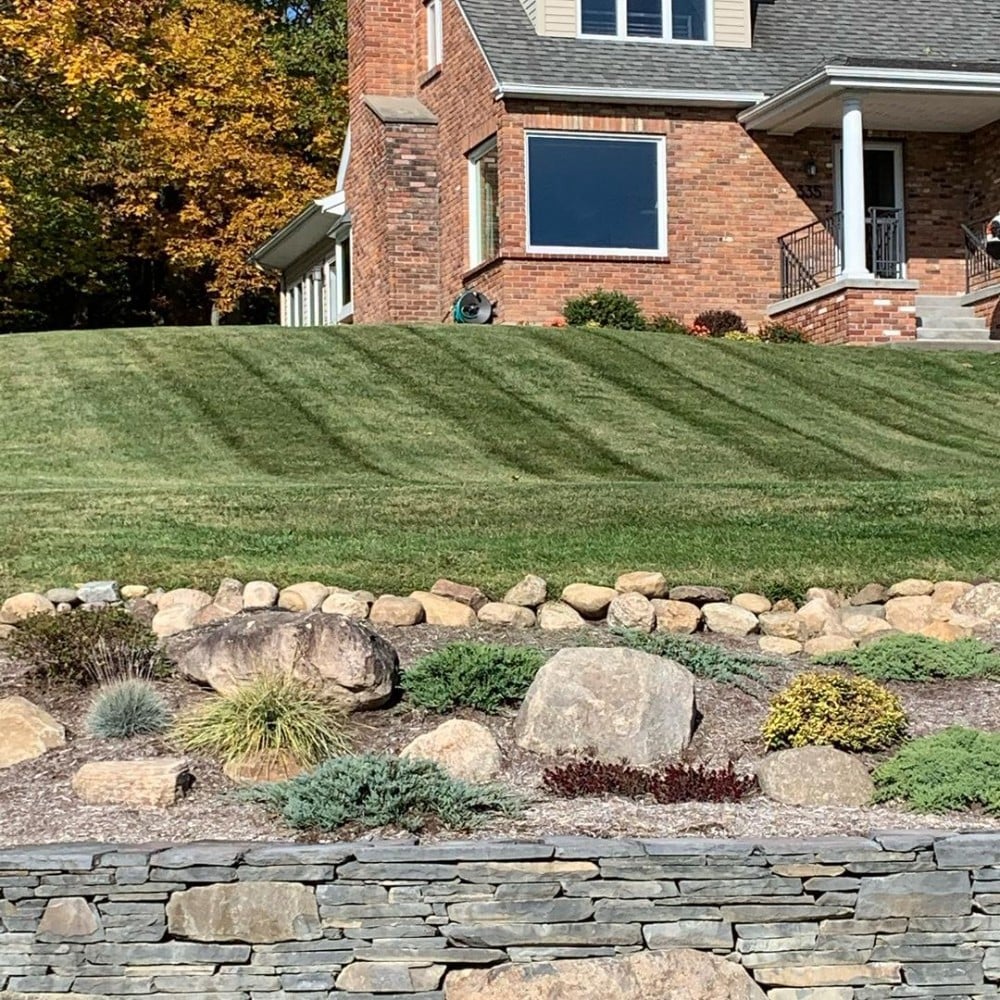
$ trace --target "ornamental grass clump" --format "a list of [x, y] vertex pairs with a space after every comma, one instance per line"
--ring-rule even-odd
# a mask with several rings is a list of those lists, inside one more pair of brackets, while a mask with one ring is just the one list
[[610, 763], [585, 759], [547, 768], [543, 774], [543, 784], [553, 794], [568, 798], [584, 796], [615, 795], [634, 799], [649, 798], [661, 804], [689, 801], [722, 802], [739, 801], [757, 789], [756, 777], [738, 775], [731, 761], [726, 768], [710, 769], [703, 765], [695, 766], [673, 764], [654, 770], [640, 768], [623, 763]]
[[763, 737], [769, 749], [815, 745], [830, 745], [843, 750], [856, 752], [882, 750], [898, 742], [905, 734], [907, 720], [897, 695], [871, 680], [834, 673], [805, 673], [798, 676], [774, 698], [762, 731]]
[[282, 751], [290, 754], [299, 763], [307, 766], [348, 751], [349, 743], [345, 733], [345, 716], [343, 710], [302, 682], [281, 674], [266, 674], [228, 694], [218, 696], [178, 721], [174, 729], [175, 738], [184, 749], [220, 757], [227, 762], [270, 751]]
[[248, 797], [273, 809], [293, 828], [327, 832], [356, 824], [365, 830], [395, 825], [414, 832], [433, 822], [448, 829], [465, 830], [476, 828], [492, 815], [515, 815], [520, 809], [519, 799], [501, 786], [475, 784], [452, 778], [437, 764], [429, 761], [378, 754], [349, 755], [327, 760], [309, 773], [281, 783], [255, 786], [246, 793]]
[[488, 713], [497, 713], [503, 706], [518, 703], [523, 699], [537, 672], [545, 660], [545, 654], [532, 648], [478, 643], [453, 643], [419, 659], [402, 676], [400, 685], [414, 705], [441, 713], [457, 707], [475, 708]]
[[147, 680], [130, 679], [116, 682], [100, 688], [92, 702], [86, 720], [86, 728], [91, 735], [101, 738], [124, 739], [139, 735], [161, 733], [169, 727], [171, 719], [169, 710], [164, 700]]
[[856, 650], [829, 654], [817, 658], [815, 662], [842, 665], [863, 676], [878, 680], [923, 681], [938, 679], [961, 679], [987, 677], [1000, 677], [1000, 656], [990, 645], [976, 638], [968, 638], [947, 642], [928, 636], [900, 634], [888, 636]]
[[992, 814], [1000, 814], [1000, 733], [984, 732], [962, 727], [952, 727], [940, 732], [905, 743], [893, 758], [876, 769], [873, 778], [876, 788], [875, 801], [880, 802], [892, 799], [902, 799], [910, 808], [925, 812], [957, 811], [979, 806]]

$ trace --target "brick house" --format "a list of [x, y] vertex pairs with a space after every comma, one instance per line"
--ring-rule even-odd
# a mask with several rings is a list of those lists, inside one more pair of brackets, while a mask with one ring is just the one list
[[1000, 209], [1000, 6], [995, 0], [589, 0], [350, 0], [350, 132], [335, 195], [316, 201], [254, 254], [256, 261], [282, 273], [282, 321], [288, 324], [446, 321], [460, 292], [474, 288], [491, 299], [498, 322], [543, 322], [557, 315], [566, 299], [599, 286], [636, 296], [647, 314], [668, 313], [689, 322], [704, 308], [734, 308], [753, 325], [771, 318], [801, 326], [818, 342], [882, 342], [936, 334], [973, 337], [1000, 336], [1000, 265], [985, 252], [985, 221]]

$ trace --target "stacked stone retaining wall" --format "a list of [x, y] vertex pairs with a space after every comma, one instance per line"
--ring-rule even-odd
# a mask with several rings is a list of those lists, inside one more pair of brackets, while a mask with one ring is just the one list
[[622, 954], [641, 949], [687, 947], [714, 952], [742, 964], [773, 1000], [882, 1000], [886, 998], [999, 998], [1000, 973], [1000, 835], [959, 835], [905, 832], [850, 838], [741, 841], [682, 839], [636, 841], [557, 837], [530, 843], [476, 841], [427, 845], [407, 841], [312, 844], [195, 843], [177, 846], [51, 845], [0, 850], [0, 998], [154, 996], [224, 1000], [404, 997], [437, 1000], [449, 968]]

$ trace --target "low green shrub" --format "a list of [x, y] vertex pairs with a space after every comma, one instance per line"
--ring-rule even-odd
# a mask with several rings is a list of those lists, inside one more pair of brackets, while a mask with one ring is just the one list
[[776, 661], [772, 658], [756, 654], [733, 652], [712, 644], [678, 635], [660, 632], [648, 633], [637, 630], [613, 627], [609, 630], [619, 638], [623, 645], [674, 660], [699, 677], [721, 683], [731, 684], [747, 691], [755, 691], [747, 682], [767, 686], [766, 678], [759, 668], [773, 665]]
[[695, 318], [693, 326], [706, 331], [709, 337], [721, 337], [728, 332], [734, 331], [747, 332], [747, 326], [742, 316], [732, 310], [707, 310], [702, 312]]
[[672, 334], [691, 335], [691, 330], [687, 325], [677, 318], [667, 314], [659, 314], [652, 317], [646, 321], [646, 329], [657, 332]]
[[325, 832], [335, 831], [349, 824], [357, 824], [367, 830], [393, 824], [415, 832], [432, 820], [449, 829], [473, 829], [491, 814], [514, 815], [520, 808], [518, 799], [500, 786], [473, 784], [452, 778], [435, 763], [423, 760], [371, 754], [344, 756], [328, 760], [310, 772], [285, 782], [259, 786], [248, 791], [248, 796], [272, 808], [292, 827]]
[[758, 331], [759, 337], [764, 343], [803, 343], [808, 342], [808, 335], [799, 328], [785, 324], [775, 322], [763, 325]]
[[747, 331], [731, 330], [722, 334], [722, 338], [729, 341], [753, 343], [759, 343], [763, 342], [761, 336], [757, 333]]
[[144, 625], [123, 609], [114, 608], [100, 611], [82, 611], [53, 615], [34, 615], [21, 622], [7, 640], [9, 655], [47, 682], [63, 681], [81, 685], [112, 682], [118, 679], [163, 677], [169, 672], [169, 663], [157, 647], [156, 638]]
[[208, 703], [178, 720], [174, 728], [175, 739], [186, 750], [219, 756], [226, 762], [267, 751], [285, 751], [301, 764], [311, 765], [348, 750], [344, 715], [341, 709], [303, 683], [285, 675], [267, 674], [228, 694], [215, 697]]
[[165, 731], [170, 725], [170, 713], [165, 702], [148, 681], [132, 679], [120, 681], [99, 689], [92, 702], [86, 720], [86, 729], [94, 736], [101, 738], [123, 739], [142, 734], [153, 734]]
[[878, 680], [923, 681], [935, 679], [957, 679], [1000, 676], [1000, 656], [990, 645], [973, 637], [947, 642], [929, 636], [901, 634], [891, 635], [853, 651], [833, 653], [817, 657], [815, 663], [840, 664], [863, 676]]
[[636, 300], [619, 291], [608, 291], [598, 288], [594, 291], [569, 300], [564, 305], [563, 314], [569, 325], [578, 327], [591, 326], [632, 330], [644, 330], [646, 325], [642, 312]]
[[884, 749], [899, 741], [905, 733], [907, 719], [898, 698], [890, 691], [869, 679], [832, 673], [803, 673], [793, 679], [789, 685], [774, 698], [762, 731], [763, 738], [770, 749], [811, 745], [830, 745], [846, 751], [870, 751]]
[[909, 807], [924, 812], [956, 811], [980, 806], [992, 813], [1000, 813], [1000, 733], [984, 732], [961, 727], [952, 727], [940, 732], [905, 743], [892, 759], [878, 767], [872, 775], [876, 787], [875, 800], [879, 802], [896, 798], [904, 800]]
[[541, 651], [532, 648], [478, 643], [452, 643], [419, 659], [402, 675], [401, 686], [414, 705], [440, 712], [459, 707], [475, 708], [488, 713], [495, 713], [503, 706], [521, 701], [546, 657]]

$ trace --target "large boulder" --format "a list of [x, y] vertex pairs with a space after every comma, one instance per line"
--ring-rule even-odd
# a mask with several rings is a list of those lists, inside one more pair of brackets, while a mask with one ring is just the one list
[[956, 600], [954, 606], [956, 610], [962, 614], [972, 616], [993, 623], [1000, 621], [1000, 582], [987, 582], [974, 587]]
[[809, 746], [778, 751], [768, 755], [758, 764], [757, 775], [763, 793], [770, 798], [784, 804], [800, 806], [835, 806], [858, 807], [870, 804], [874, 791], [874, 784], [864, 764], [855, 757], [829, 746]]
[[605, 761], [625, 760], [637, 764], [648, 764], [661, 757], [677, 757], [689, 743], [695, 720], [694, 678], [690, 672], [672, 661], [637, 650], [578, 647], [561, 650], [540, 668], [523, 702], [514, 725], [518, 744], [528, 750], [548, 756], [563, 752], [587, 753]]
[[443, 723], [432, 731], [419, 735], [400, 752], [400, 756], [432, 761], [438, 764], [452, 777], [472, 782], [488, 782], [497, 776], [501, 765], [501, 754], [496, 740], [485, 726], [470, 720], [452, 719]]
[[55, 606], [50, 600], [40, 594], [32, 592], [24, 592], [8, 598], [0, 606], [0, 623], [9, 624], [15, 624], [35, 614], [55, 614]]
[[226, 694], [264, 674], [275, 671], [303, 680], [350, 711], [383, 705], [391, 696], [398, 673], [398, 657], [392, 646], [366, 625], [339, 615], [331, 615], [318, 611], [294, 613], [274, 609], [240, 614], [219, 624], [172, 636], [165, 643], [165, 649], [180, 673]]
[[23, 697], [12, 696], [0, 700], [0, 769], [40, 756], [48, 750], [62, 746], [66, 743], [64, 727], [48, 713]]
[[894, 597], [887, 601], [885, 608], [886, 620], [890, 626], [901, 632], [910, 633], [919, 633], [935, 620], [934, 605], [930, 596], [910, 596]]
[[575, 1000], [657, 1000], [676, 997], [685, 1000], [766, 1000], [766, 995], [741, 966], [720, 956], [687, 949], [671, 949], [662, 951], [643, 951], [622, 957], [571, 959], [503, 965], [487, 969], [466, 969], [450, 971], [445, 980], [445, 1000], [564, 1000], [571, 997]]

